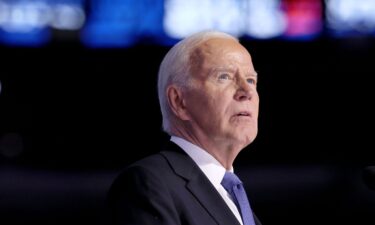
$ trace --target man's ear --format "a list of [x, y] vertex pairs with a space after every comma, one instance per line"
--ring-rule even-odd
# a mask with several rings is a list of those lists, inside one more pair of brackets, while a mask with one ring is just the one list
[[166, 92], [169, 105], [169, 106], [171, 110], [175, 115], [178, 118], [182, 120], [189, 120], [188, 112], [187, 111], [184, 96], [182, 91], [181, 88], [174, 85], [169, 85]]

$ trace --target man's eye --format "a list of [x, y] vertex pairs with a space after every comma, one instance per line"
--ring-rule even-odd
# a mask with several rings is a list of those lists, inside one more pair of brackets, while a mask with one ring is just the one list
[[231, 79], [230, 75], [225, 73], [226, 74], [220, 74], [218, 78], [220, 80], [230, 80]]
[[250, 78], [246, 80], [248, 81], [247, 82], [250, 84], [256, 84], [256, 80], [251, 78]]

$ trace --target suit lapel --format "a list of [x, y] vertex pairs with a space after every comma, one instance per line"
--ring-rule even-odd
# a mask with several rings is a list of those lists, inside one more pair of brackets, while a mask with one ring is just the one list
[[209, 213], [217, 222], [219, 224], [239, 224], [237, 220], [226, 204], [222, 198], [216, 190], [211, 183], [207, 184], [208, 179], [206, 177], [198, 176], [197, 175], [196, 179], [191, 179], [187, 186], [187, 187], [191, 192]]
[[170, 143], [167, 148], [169, 150], [161, 152], [161, 153], [167, 160], [177, 175], [183, 177], [187, 182], [187, 188], [192, 194], [201, 204], [218, 224], [235, 224], [240, 225], [236, 218], [233, 214], [220, 195], [204, 174], [192, 159], [182, 150], [176, 145], [174, 143]]

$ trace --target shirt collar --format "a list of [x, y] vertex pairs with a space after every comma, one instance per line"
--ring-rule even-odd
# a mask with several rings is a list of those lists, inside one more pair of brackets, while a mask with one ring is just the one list
[[[213, 156], [203, 149], [196, 145], [182, 138], [176, 136], [172, 136], [170, 140], [176, 144], [184, 150], [193, 160], [203, 172], [214, 186], [217, 187], [221, 186], [221, 182], [225, 174], [226, 170]], [[233, 168], [229, 171], [233, 172]]]

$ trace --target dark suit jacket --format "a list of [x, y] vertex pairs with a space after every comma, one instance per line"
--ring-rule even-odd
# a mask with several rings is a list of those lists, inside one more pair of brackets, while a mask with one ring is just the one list
[[[236, 218], [212, 184], [192, 159], [181, 149], [171, 141], [164, 151], [141, 160], [132, 165], [122, 172], [115, 180], [111, 187], [108, 198], [114, 224], [141, 225], [154, 225], [158, 224], [169, 225], [239, 225]], [[254, 214], [257, 225], [261, 224]]]

